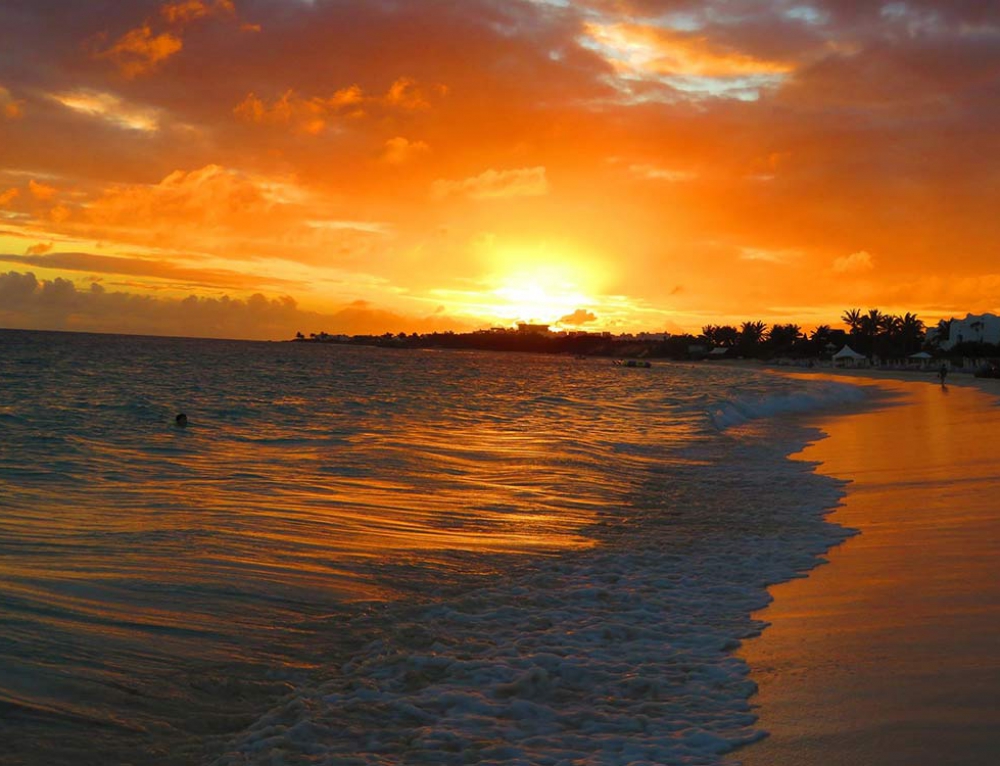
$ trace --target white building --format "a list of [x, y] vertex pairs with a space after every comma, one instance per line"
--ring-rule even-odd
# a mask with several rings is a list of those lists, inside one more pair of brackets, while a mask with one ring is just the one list
[[[944, 350], [951, 349], [954, 345], [964, 342], [980, 342], [994, 344], [1000, 343], [1000, 317], [992, 314], [975, 315], [969, 314], [963, 319], [951, 319], [949, 337], [940, 341], [939, 347]], [[936, 334], [936, 330], [927, 334]]]

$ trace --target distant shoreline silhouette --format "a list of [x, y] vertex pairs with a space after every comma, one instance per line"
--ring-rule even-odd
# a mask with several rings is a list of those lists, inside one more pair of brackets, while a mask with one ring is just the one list
[[299, 331], [291, 342], [371, 346], [406, 349], [452, 349], [559, 354], [630, 359], [658, 358], [685, 361], [712, 359], [800, 360], [803, 364], [832, 359], [837, 351], [849, 345], [866, 366], [896, 365], [931, 372], [945, 359], [950, 369], [965, 366], [967, 360], [973, 360], [973, 368], [987, 376], [1000, 364], [1000, 344], [962, 340], [961, 332], [950, 346], [951, 320], [943, 320], [928, 330], [924, 322], [912, 312], [899, 316], [872, 309], [867, 312], [851, 308], [840, 317], [847, 329], [837, 329], [822, 324], [807, 334], [797, 324], [767, 324], [759, 320], [742, 322], [739, 326], [707, 324], [700, 333], [616, 335], [606, 332], [550, 332], [545, 325], [523, 324], [516, 328], [496, 328], [465, 333], [441, 332], [423, 334], [333, 335], [323, 332], [305, 335]]

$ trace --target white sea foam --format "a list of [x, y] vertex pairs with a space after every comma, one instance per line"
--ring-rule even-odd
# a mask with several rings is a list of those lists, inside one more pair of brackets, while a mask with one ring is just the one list
[[814, 381], [807, 389], [743, 395], [718, 403], [709, 410], [709, 416], [713, 424], [721, 430], [740, 425], [750, 420], [773, 417], [785, 414], [796, 414], [861, 402], [869, 395], [862, 386], [833, 381]]
[[[215, 766], [280, 762], [357, 766], [392, 764], [720, 764], [725, 753], [763, 737], [747, 702], [755, 687], [743, 662], [731, 654], [739, 642], [762, 628], [748, 616], [768, 603], [767, 585], [793, 577], [816, 565], [819, 554], [849, 533], [822, 520], [823, 511], [836, 504], [841, 485], [812, 473], [809, 465], [783, 460], [793, 441], [748, 444], [732, 439], [725, 447], [730, 462], [669, 469], [670, 482], [651, 481], [634, 517], [608, 524], [601, 548], [516, 567], [510, 574], [459, 592], [441, 592], [419, 605], [386, 604], [336, 630], [377, 636], [344, 662], [326, 681], [302, 688], [232, 741]], [[829, 395], [808, 398], [829, 405]], [[716, 456], [719, 442], [706, 448]], [[811, 435], [797, 430], [798, 442]], [[771, 411], [790, 411], [783, 403]]]

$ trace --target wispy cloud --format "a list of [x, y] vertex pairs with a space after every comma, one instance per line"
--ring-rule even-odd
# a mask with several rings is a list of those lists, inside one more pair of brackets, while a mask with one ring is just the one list
[[131, 104], [111, 93], [89, 90], [79, 90], [71, 92], [52, 94], [51, 98], [74, 112], [101, 119], [122, 128], [144, 132], [156, 132], [159, 128], [160, 110]]
[[42, 201], [47, 201], [52, 199], [59, 192], [56, 187], [31, 179], [28, 185], [29, 191], [35, 199]]
[[403, 137], [397, 136], [386, 141], [382, 157], [383, 162], [396, 165], [406, 163], [426, 154], [430, 151], [430, 147], [425, 141], [411, 141]]
[[289, 89], [279, 97], [269, 102], [251, 93], [234, 108], [233, 112], [240, 121], [258, 124], [288, 126], [309, 134], [319, 134], [328, 127], [346, 120], [364, 118], [374, 111], [422, 111], [430, 108], [432, 96], [445, 94], [446, 90], [442, 85], [426, 89], [410, 78], [405, 77], [396, 79], [382, 95], [368, 95], [357, 85], [344, 87], [327, 96], [305, 96]]
[[743, 247], [740, 252], [740, 257], [742, 260], [763, 262], [775, 264], [782, 264], [787, 263], [802, 256], [802, 251], [794, 249], [774, 249]]
[[646, 180], [673, 182], [679, 182], [692, 180], [696, 178], [697, 174], [692, 171], [686, 171], [666, 168], [651, 164], [645, 163], [630, 164], [628, 169], [632, 175], [638, 178]]
[[122, 256], [114, 256], [77, 252], [52, 252], [53, 243], [40, 243], [28, 248], [25, 255], [0, 254], [0, 261], [44, 268], [87, 273], [141, 277], [203, 287], [221, 287], [242, 291], [265, 288], [276, 289], [303, 286], [292, 281], [268, 276], [244, 274], [235, 270], [202, 268], [178, 265], [175, 261], [158, 258], [145, 258]]
[[460, 180], [451, 180], [439, 179], [432, 184], [432, 196], [439, 200], [454, 195], [467, 196], [474, 199], [495, 199], [504, 198], [542, 196], [548, 193], [549, 185], [545, 167], [531, 167], [499, 171], [491, 168], [476, 176]]
[[874, 268], [874, 262], [871, 254], [866, 251], [859, 251], [849, 255], [836, 258], [833, 263], [833, 271], [842, 274], [855, 274], [870, 271]]
[[654, 24], [587, 22], [583, 43], [605, 57], [622, 78], [637, 80], [651, 79], [661, 80], [679, 90], [698, 96], [712, 96], [754, 93], [761, 88], [779, 83], [795, 69], [794, 64], [783, 60], [759, 57], [724, 44], [699, 31], [687, 31]]
[[24, 116], [24, 111], [25, 101], [22, 99], [15, 99], [11, 93], [7, 88], [0, 86], [0, 117], [7, 120], [17, 120]]

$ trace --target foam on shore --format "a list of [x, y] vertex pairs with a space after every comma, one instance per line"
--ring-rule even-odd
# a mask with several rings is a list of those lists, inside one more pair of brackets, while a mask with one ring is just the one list
[[[842, 483], [813, 474], [813, 464], [785, 460], [786, 454], [818, 433], [776, 420], [765, 441], [730, 424], [730, 435], [688, 452], [688, 467], [670, 466], [651, 479], [628, 518], [609, 518], [600, 531], [601, 547], [510, 567], [508, 574], [468, 587], [446, 589], [417, 604], [388, 603], [375, 606], [349, 624], [330, 624], [329, 630], [372, 637], [318, 683], [297, 690], [227, 745], [216, 766], [252, 763], [295, 762], [360, 766], [394, 763], [463, 764], [716, 764], [732, 749], [764, 737], [746, 700], [756, 688], [733, 649], [762, 628], [749, 614], [768, 603], [767, 586], [799, 575], [817, 564], [819, 555], [851, 533], [822, 520], [841, 495]], [[859, 401], [857, 386], [821, 385], [815, 394], [762, 400], [758, 416]]]
[[742, 396], [716, 404], [709, 412], [712, 422], [721, 430], [744, 424], [748, 421], [788, 414], [800, 414], [823, 409], [862, 402], [868, 394], [860, 386], [829, 380], [816, 382], [806, 390]]

